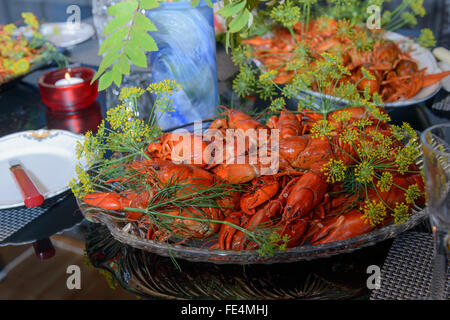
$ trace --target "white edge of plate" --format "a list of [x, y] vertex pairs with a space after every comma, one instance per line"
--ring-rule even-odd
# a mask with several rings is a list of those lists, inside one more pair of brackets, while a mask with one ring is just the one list
[[[95, 31], [92, 25], [88, 23], [85, 23], [81, 22], [80, 24], [80, 28], [84, 28], [87, 32], [85, 36], [81, 37], [79, 37], [70, 41], [61, 42], [57, 43], [53, 42], [54, 45], [60, 48], [64, 48], [71, 47], [84, 42], [88, 40], [94, 36], [95, 35]], [[41, 25], [41, 33], [47, 38], [55, 34], [44, 32], [48, 29], [52, 29], [55, 25], [59, 28], [66, 28], [66, 23], [45, 23]]]
[[[64, 130], [52, 130], [40, 129], [38, 130], [31, 130], [23, 131], [11, 134], [0, 138], [0, 143], [3, 141], [16, 138], [17, 137], [28, 134], [30, 135], [35, 134], [39, 135], [46, 132], [49, 132], [49, 138], [51, 138], [52, 133], [59, 135], [62, 134], [72, 138], [78, 141], [83, 141], [85, 136], [77, 134]], [[70, 189], [68, 184], [66, 187], [58, 189], [53, 192], [46, 194], [45, 200], [61, 194], [66, 191]], [[0, 210], [5, 209], [9, 209], [24, 206], [24, 202], [11, 205], [0, 205]], [[86, 161], [81, 161], [82, 166], [85, 170], [88, 167]]]

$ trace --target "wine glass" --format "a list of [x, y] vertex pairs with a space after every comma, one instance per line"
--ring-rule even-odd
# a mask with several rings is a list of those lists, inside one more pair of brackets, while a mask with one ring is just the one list
[[427, 200], [427, 207], [432, 228], [434, 240], [434, 253], [432, 279], [430, 294], [430, 299], [436, 300], [445, 299], [445, 288], [447, 279], [448, 257], [450, 241], [450, 216], [448, 211], [450, 202], [450, 123], [436, 125], [429, 128], [424, 131], [421, 136], [424, 157]]

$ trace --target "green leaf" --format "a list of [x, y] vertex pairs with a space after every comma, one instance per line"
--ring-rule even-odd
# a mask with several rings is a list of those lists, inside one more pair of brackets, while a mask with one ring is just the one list
[[98, 91], [101, 91], [105, 89], [111, 85], [113, 80], [113, 76], [112, 69], [101, 76], [98, 85]]
[[205, 1], [208, 6], [208, 7], [213, 8], [213, 4], [211, 0], [205, 0]]
[[122, 74], [119, 69], [116, 63], [112, 68], [112, 81], [119, 87], [120, 87], [122, 79]]
[[224, 17], [230, 17], [234, 15], [243, 10], [247, 2], [248, 1], [244, 0], [243, 1], [235, 3], [232, 3], [227, 5], [218, 11], [217, 13]]
[[246, 26], [250, 18], [251, 13], [246, 9], [245, 10], [236, 16], [231, 22], [229, 26], [229, 32], [231, 33], [235, 33], [239, 31]]
[[99, 66], [98, 72], [102, 73], [114, 63], [119, 57], [119, 53], [115, 51], [110, 51], [104, 56]]
[[197, 7], [200, 1], [201, 0], [191, 0], [190, 5], [191, 3], [191, 7]]
[[133, 13], [126, 12], [122, 14], [117, 16], [108, 22], [105, 27], [103, 31], [103, 36], [106, 36], [111, 33], [115, 30], [125, 25], [130, 22], [130, 21], [133, 17]]
[[138, 7], [138, 2], [135, 0], [128, 0], [126, 1], [120, 2], [114, 5], [110, 6], [107, 10], [108, 14], [112, 16], [116, 16], [121, 15], [125, 13], [131, 13], [137, 9]]
[[123, 28], [118, 30], [114, 33], [104, 40], [99, 49], [98, 54], [101, 55], [113, 49], [114, 47], [114, 50], [120, 49], [123, 45], [123, 41], [126, 36], [128, 32], [128, 28]]
[[117, 66], [118, 70], [123, 74], [124, 74], [128, 75], [130, 72], [130, 64], [128, 58], [124, 53], [119, 59], [115, 66]]
[[133, 43], [129, 42], [126, 46], [125, 48], [125, 52], [133, 64], [134, 64], [140, 67], [146, 68], [147, 66], [147, 61], [146, 56], [142, 50], [136, 45]]
[[134, 24], [135, 26], [145, 30], [148, 31], [157, 31], [157, 29], [153, 23], [151, 22], [149, 18], [140, 13], [137, 13], [135, 17]]
[[140, 0], [140, 8], [143, 9], [152, 9], [159, 6], [159, 4], [157, 0]]
[[158, 49], [157, 45], [154, 39], [145, 31], [133, 28], [130, 35], [130, 39], [132, 43], [146, 51], [157, 51]]

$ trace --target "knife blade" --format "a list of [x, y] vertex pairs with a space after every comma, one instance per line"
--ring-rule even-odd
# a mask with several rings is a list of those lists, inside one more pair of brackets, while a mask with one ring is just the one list
[[44, 198], [37, 188], [35, 186], [32, 181], [28, 176], [26, 172], [19, 161], [15, 159], [9, 160], [9, 163], [11, 172], [22, 194], [24, 201], [25, 207], [35, 207], [40, 206], [44, 202]]

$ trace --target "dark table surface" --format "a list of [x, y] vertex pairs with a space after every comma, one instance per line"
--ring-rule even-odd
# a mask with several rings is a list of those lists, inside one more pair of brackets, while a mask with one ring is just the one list
[[[132, 248], [115, 241], [104, 228], [96, 224], [89, 224], [86, 240], [86, 249], [89, 257], [94, 266], [105, 269], [114, 274], [118, 282], [125, 288], [141, 296], [149, 298], [276, 298], [284, 299], [295, 298], [368, 298], [370, 293], [366, 287], [367, 274], [366, 270], [369, 265], [382, 266], [392, 242], [388, 240], [371, 247], [335, 257], [307, 262], [274, 265], [228, 266], [220, 266], [206, 263], [194, 263], [180, 260], [175, 263], [168, 258], [161, 257]], [[0, 88], [0, 137], [17, 131], [45, 128], [64, 129], [80, 133], [93, 128], [92, 118], [104, 114], [106, 109], [104, 95], [100, 95], [96, 104], [83, 113], [68, 117], [58, 117], [50, 113], [41, 100], [37, 86], [37, 78], [49, 69], [34, 72], [21, 80]], [[69, 196], [62, 202], [4, 241], [0, 245], [24, 243], [48, 237], [80, 223], [83, 219], [73, 197]], [[449, 104], [449, 94], [442, 90], [427, 102], [416, 105], [388, 110], [394, 123], [409, 122], [417, 130], [421, 131], [434, 124], [448, 122], [450, 118], [450, 112], [434, 110], [432, 106], [442, 102]], [[219, 88], [221, 95], [221, 104], [228, 105], [239, 102], [231, 93], [231, 81], [236, 69], [223, 49], [219, 44], [217, 54]], [[100, 60], [96, 57], [97, 40], [93, 39], [67, 52], [73, 63], [91, 62], [93, 69]], [[263, 108], [265, 103], [257, 100], [250, 107]]]

